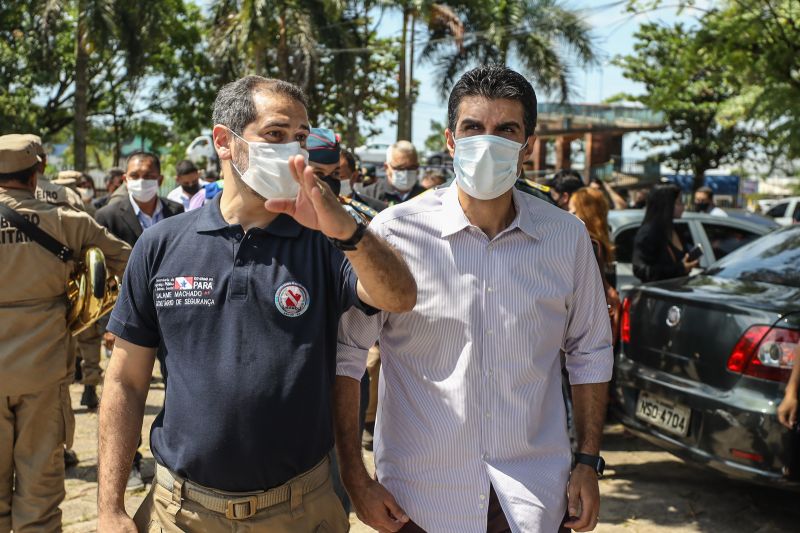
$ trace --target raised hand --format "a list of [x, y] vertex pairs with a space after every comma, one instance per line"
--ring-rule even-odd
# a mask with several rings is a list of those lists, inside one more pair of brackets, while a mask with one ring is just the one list
[[325, 183], [315, 177], [313, 169], [307, 165], [303, 156], [294, 156], [288, 160], [293, 177], [301, 187], [295, 199], [273, 199], [265, 201], [265, 207], [268, 211], [287, 214], [292, 217], [300, 224], [311, 229], [318, 230], [329, 237], [341, 240], [347, 240], [353, 235], [356, 229], [356, 222], [343, 208], [337, 197]]

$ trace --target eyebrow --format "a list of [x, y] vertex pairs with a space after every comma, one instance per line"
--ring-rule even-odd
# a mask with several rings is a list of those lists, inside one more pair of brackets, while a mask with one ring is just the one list
[[498, 129], [506, 127], [511, 127], [520, 128], [520, 124], [518, 122], [514, 121], [509, 121], [502, 123], [497, 126]]
[[469, 118], [464, 118], [461, 122], [460, 126], [475, 125], [483, 125], [481, 124], [483, 123], [478, 120]]

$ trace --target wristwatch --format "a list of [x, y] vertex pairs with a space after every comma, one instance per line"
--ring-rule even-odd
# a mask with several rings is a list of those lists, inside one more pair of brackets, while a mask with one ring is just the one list
[[584, 464], [593, 468], [599, 479], [603, 477], [605, 462], [602, 457], [583, 453], [574, 453], [574, 464]]
[[343, 251], [354, 251], [359, 243], [362, 239], [368, 227], [363, 222], [357, 221], [357, 226], [355, 231], [349, 239], [345, 240], [341, 240], [328, 237], [329, 241], [337, 248]]

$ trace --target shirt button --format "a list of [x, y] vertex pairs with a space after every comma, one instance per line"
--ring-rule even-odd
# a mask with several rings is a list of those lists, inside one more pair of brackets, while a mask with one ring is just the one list
[[243, 260], [241, 259], [236, 259], [235, 264], [237, 266], [242, 266], [243, 264]]
[[[488, 453], [484, 453], [482, 454], [482, 458], [485, 462], [486, 459], [487, 461], [489, 457]], [[482, 500], [483, 499], [483, 495], [481, 495]]]
[[486, 333], [487, 335], [491, 335], [493, 334], [493, 330], [491, 329], [487, 330]]
[[493, 370], [490, 369], [486, 371], [486, 375], [489, 377], [492, 377], [494, 374]]
[[487, 291], [491, 293], [492, 292], [494, 292], [494, 288], [493, 287], [489, 287], [488, 286]]
[[480, 503], [482, 504], [479, 504], [479, 509], [483, 509], [484, 508], [484, 504]]
[[242, 239], [243, 236], [242, 233], [236, 233], [235, 236], [235, 238], [237, 241]]
[[485, 414], [485, 416], [487, 419], [491, 417], [491, 413], [487, 411]]
[[486, 498], [485, 494], [480, 494], [480, 498], [481, 500], [485, 500]]

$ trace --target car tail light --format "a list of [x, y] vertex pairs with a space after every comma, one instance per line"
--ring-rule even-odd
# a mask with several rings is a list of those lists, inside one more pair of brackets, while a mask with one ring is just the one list
[[752, 326], [741, 336], [729, 358], [727, 365], [728, 370], [746, 375], [774, 381], [787, 381], [794, 363], [795, 355], [800, 347], [800, 331], [792, 329], [780, 328], [771, 328], [767, 326]]
[[622, 342], [626, 343], [630, 343], [631, 337], [630, 308], [630, 298], [625, 298], [623, 302], [622, 309], [622, 315], [620, 323], [620, 337]]

